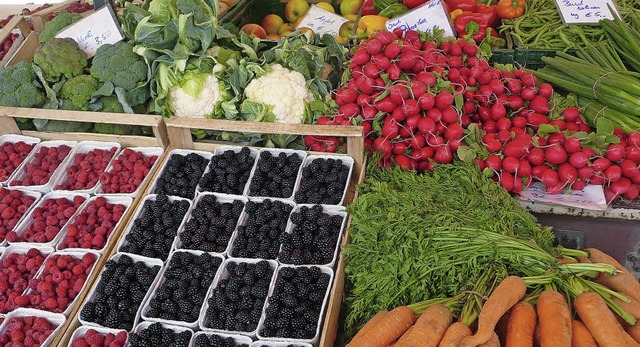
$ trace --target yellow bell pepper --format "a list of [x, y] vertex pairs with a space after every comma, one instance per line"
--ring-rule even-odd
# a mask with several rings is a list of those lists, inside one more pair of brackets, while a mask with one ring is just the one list
[[389, 18], [376, 15], [365, 15], [367, 16], [362, 16], [358, 22], [358, 29], [362, 29], [370, 36], [376, 32], [385, 30], [385, 25]]

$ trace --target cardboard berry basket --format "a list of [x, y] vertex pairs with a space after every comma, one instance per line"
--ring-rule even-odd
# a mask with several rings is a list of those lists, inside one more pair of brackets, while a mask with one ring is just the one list
[[4, 57], [0, 61], [0, 66], [4, 67], [5, 66], [13, 65], [21, 61], [31, 61], [33, 54], [38, 46], [38, 42], [37, 35], [29, 28], [29, 24], [25, 19], [20, 16], [14, 16], [4, 28], [0, 29], [0, 43], [2, 43], [11, 35], [18, 32], [19, 36], [14, 41], [10, 49]]
[[[188, 149], [213, 152], [219, 147], [230, 144], [225, 142], [193, 141], [190, 129], [201, 129], [219, 131], [268, 134], [331, 136], [346, 139], [346, 154], [330, 154], [338, 156], [348, 156], [353, 158], [353, 171], [348, 183], [347, 192], [344, 199], [344, 205], [348, 206], [356, 197], [355, 186], [363, 181], [365, 164], [363, 128], [358, 126], [343, 126], [292, 124], [284, 124], [203, 119], [170, 118], [166, 121], [167, 131], [172, 148]], [[343, 298], [345, 278], [345, 256], [340, 253], [324, 311], [319, 337], [319, 346], [328, 347], [333, 345], [336, 339], [340, 310]], [[348, 229], [351, 218], [347, 217], [344, 233], [340, 240], [341, 248], [349, 240]], [[306, 152], [310, 155], [327, 153]]]

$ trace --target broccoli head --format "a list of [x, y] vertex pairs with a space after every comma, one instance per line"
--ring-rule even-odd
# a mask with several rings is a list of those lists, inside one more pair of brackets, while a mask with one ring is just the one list
[[82, 74], [84, 69], [88, 65], [86, 53], [81, 50], [76, 42], [70, 38], [54, 38], [38, 48], [34, 54], [33, 61], [42, 69], [45, 79], [52, 82], [58, 82], [63, 75], [67, 78], [71, 78]]
[[90, 74], [101, 82], [110, 82], [116, 87], [120, 87], [128, 91], [133, 89], [147, 81], [147, 66], [143, 58], [133, 51], [134, 46], [130, 43], [121, 41], [114, 44], [106, 44], [99, 47], [92, 61], [92, 65], [90, 69]]
[[92, 129], [92, 124], [88, 122], [65, 121], [55, 120], [48, 120], [48, 121], [41, 130], [45, 132], [88, 132]]
[[79, 75], [68, 80], [63, 84], [60, 93], [60, 98], [69, 99], [72, 105], [83, 110], [87, 109], [86, 105], [90, 100], [92, 95], [98, 90], [100, 83], [90, 75]]
[[0, 81], [2, 81], [0, 88], [0, 105], [4, 106], [25, 107], [38, 107], [43, 105], [46, 100], [45, 94], [34, 84], [36, 77], [33, 68], [32, 63], [28, 62], [21, 62], [16, 65], [0, 68]]
[[50, 21], [45, 24], [42, 32], [38, 38], [40, 43], [45, 43], [54, 38], [57, 33], [58, 33], [68, 26], [81, 19], [83, 17], [76, 13], [63, 12], [58, 14]]
[[99, 101], [102, 105], [101, 112], [122, 113], [124, 113], [124, 109], [122, 105], [117, 98], [118, 97], [112, 96], [104, 96], [106, 97], [101, 97]]

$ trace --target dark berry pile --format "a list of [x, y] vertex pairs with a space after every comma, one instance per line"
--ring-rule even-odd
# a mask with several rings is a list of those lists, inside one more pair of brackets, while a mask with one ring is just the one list
[[248, 215], [248, 219], [245, 225], [238, 227], [238, 234], [232, 248], [231, 257], [250, 258], [275, 259], [277, 257], [281, 242], [281, 238], [286, 228], [287, 222], [292, 206], [279, 201], [274, 201], [267, 199], [260, 203], [249, 201], [246, 206], [246, 211]]
[[184, 231], [180, 233], [179, 237], [182, 244], [180, 248], [205, 251], [208, 252], [222, 252], [226, 249], [244, 206], [242, 201], [236, 200], [231, 203], [219, 203], [214, 195], [207, 195], [202, 197], [191, 214], [191, 217], [185, 225]]
[[182, 197], [191, 199], [195, 196], [195, 191], [199, 181], [209, 162], [205, 157], [195, 153], [190, 153], [186, 155], [173, 154], [169, 159], [162, 173], [157, 181], [155, 189], [155, 194], [163, 194]]
[[127, 243], [121, 247], [121, 251], [131, 253], [138, 254], [146, 257], [155, 258], [166, 260], [167, 258], [181, 222], [189, 207], [189, 203], [184, 200], [178, 200], [170, 202], [167, 195], [161, 194], [156, 196], [155, 201], [148, 200], [143, 204], [143, 209], [134, 222], [132, 229], [125, 237]]
[[118, 329], [131, 330], [139, 308], [146, 294], [160, 269], [160, 266], [149, 266], [140, 261], [136, 262], [130, 257], [124, 254], [117, 260], [108, 260], [95, 291], [95, 299], [86, 303], [81, 312], [81, 318], [86, 321], [96, 323], [102, 326]]
[[250, 183], [250, 195], [253, 196], [288, 198], [292, 196], [295, 183], [299, 169], [302, 163], [302, 158], [296, 153], [289, 155], [283, 152], [277, 156], [273, 156], [271, 152], [263, 151], [260, 155], [254, 174]]
[[212, 334], [208, 335], [206, 334], [202, 334], [197, 336], [195, 340], [194, 347], [248, 347], [248, 344], [238, 343], [231, 337], [223, 337], [218, 335]]
[[349, 166], [343, 163], [342, 160], [317, 158], [313, 160], [311, 163], [302, 169], [302, 177], [299, 188], [295, 195], [295, 200], [298, 203], [313, 204], [324, 204], [335, 205], [339, 204], [342, 198], [349, 174]]
[[264, 323], [264, 328], [260, 332], [260, 336], [271, 337], [305, 339], [310, 339], [315, 336], [324, 297], [330, 283], [330, 275], [321, 272], [320, 267], [301, 267], [297, 268], [285, 267], [280, 269], [275, 285], [274, 292], [268, 299], [268, 306], [266, 310], [266, 317]]
[[213, 289], [211, 296], [208, 300], [209, 306], [207, 310], [204, 323], [206, 327], [229, 331], [250, 332], [256, 329], [267, 294], [273, 271], [268, 262], [263, 260], [257, 263], [239, 263], [229, 262], [226, 267], [230, 277], [219, 282], [217, 287]]
[[343, 216], [324, 213], [322, 206], [316, 205], [310, 208], [306, 206], [301, 207], [299, 212], [292, 213], [290, 219], [295, 224], [292, 234], [284, 234], [282, 238], [282, 249], [279, 255], [279, 260], [284, 263], [299, 265], [318, 265], [329, 264], [333, 259], [340, 230], [343, 220]]
[[190, 331], [186, 330], [182, 332], [176, 332], [171, 329], [163, 327], [161, 323], [153, 323], [143, 330], [137, 333], [133, 333], [129, 334], [128, 347], [188, 347], [192, 334]]
[[229, 150], [213, 157], [209, 165], [209, 171], [200, 179], [200, 190], [208, 192], [216, 192], [229, 194], [242, 195], [245, 185], [249, 178], [251, 170], [256, 159], [251, 157], [251, 153], [248, 147], [243, 147], [240, 152], [236, 152]]
[[207, 291], [213, 280], [217, 270], [221, 263], [221, 259], [206, 253], [199, 255], [187, 252], [175, 252], [172, 256], [167, 269], [163, 275], [164, 281], [155, 293], [150, 302], [146, 316], [176, 321], [191, 322], [197, 321], [200, 310], [203, 305]]

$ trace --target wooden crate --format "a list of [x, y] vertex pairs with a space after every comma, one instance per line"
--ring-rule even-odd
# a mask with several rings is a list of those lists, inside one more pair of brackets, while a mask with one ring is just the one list
[[20, 16], [14, 16], [5, 27], [0, 30], [0, 43], [4, 42], [4, 40], [16, 30], [20, 31], [22, 37], [19, 41], [15, 41], [11, 49], [5, 58], [3, 59], [4, 63], [0, 65], [1, 66], [6, 66], [13, 65], [21, 61], [31, 61], [34, 52], [38, 45], [37, 35], [29, 28], [29, 24], [25, 19]]
[[[83, 0], [67, 0], [37, 12], [31, 15], [30, 20], [32, 24], [33, 28], [36, 33], [41, 33], [44, 29], [45, 23], [49, 21], [48, 19], [48, 15], [60, 12], [66, 9], [70, 4], [76, 3], [87, 2]], [[89, 11], [82, 13], [79, 14], [84, 17], [94, 12], [92, 11]]]

